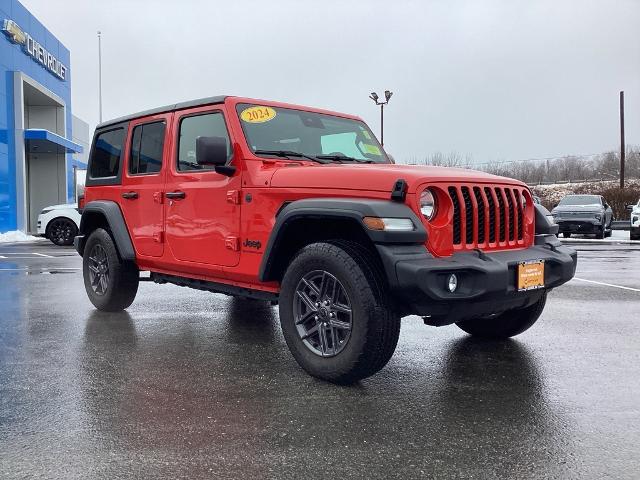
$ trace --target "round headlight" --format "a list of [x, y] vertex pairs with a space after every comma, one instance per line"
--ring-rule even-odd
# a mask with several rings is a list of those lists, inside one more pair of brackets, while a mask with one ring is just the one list
[[419, 204], [420, 210], [423, 215], [427, 220], [431, 220], [434, 215], [436, 210], [435, 197], [429, 189], [425, 189], [421, 194]]

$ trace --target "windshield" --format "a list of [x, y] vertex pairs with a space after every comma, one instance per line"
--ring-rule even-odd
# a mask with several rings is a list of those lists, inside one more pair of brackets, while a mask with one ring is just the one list
[[601, 205], [600, 198], [594, 195], [573, 195], [564, 197], [560, 202], [559, 205]]
[[344, 157], [344, 161], [351, 160], [381, 163], [390, 163], [382, 148], [368, 127], [362, 122], [335, 116], [285, 108], [238, 104], [237, 110], [248, 145], [254, 153], [258, 150], [258, 155], [266, 157], [265, 151], [276, 152], [293, 152], [311, 157], [326, 156], [332, 160], [339, 161]]

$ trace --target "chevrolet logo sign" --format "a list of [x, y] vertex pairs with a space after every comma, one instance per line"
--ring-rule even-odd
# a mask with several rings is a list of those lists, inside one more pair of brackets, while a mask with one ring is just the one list
[[17, 44], [24, 45], [27, 40], [27, 35], [22, 30], [14, 21], [5, 19], [2, 31], [8, 37], [10, 41]]
[[66, 80], [66, 75], [67, 67], [54, 56], [45, 49], [40, 43], [35, 40], [26, 32], [21, 29], [14, 20], [4, 19], [2, 31], [11, 42], [22, 46], [23, 51], [35, 61], [40, 64], [52, 74], [62, 80]]

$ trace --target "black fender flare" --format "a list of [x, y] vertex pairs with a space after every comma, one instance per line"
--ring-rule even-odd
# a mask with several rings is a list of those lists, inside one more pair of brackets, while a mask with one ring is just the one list
[[[278, 255], [278, 246], [286, 234], [287, 228], [296, 220], [302, 218], [335, 218], [350, 219], [356, 221], [374, 244], [415, 244], [424, 243], [427, 238], [427, 233], [422, 223], [414, 211], [405, 204], [386, 200], [338, 198], [320, 198], [318, 199], [302, 199], [285, 204], [276, 215], [276, 221], [270, 235], [260, 267], [259, 274], [260, 281], [269, 281]], [[414, 231], [403, 231], [395, 232], [370, 230], [363, 224], [363, 218], [367, 216], [389, 218], [410, 218], [415, 226]]]
[[535, 235], [544, 235], [549, 234], [556, 235], [559, 231], [559, 227], [556, 223], [552, 223], [547, 217], [552, 214], [543, 206], [539, 204], [535, 204]]
[[115, 201], [99, 200], [88, 202], [84, 207], [81, 219], [79, 233], [74, 242], [77, 251], [82, 257], [84, 250], [84, 245], [89, 234], [91, 225], [87, 220], [93, 215], [97, 213], [105, 218], [110, 230], [118, 251], [122, 260], [135, 261], [135, 252], [121, 209]]

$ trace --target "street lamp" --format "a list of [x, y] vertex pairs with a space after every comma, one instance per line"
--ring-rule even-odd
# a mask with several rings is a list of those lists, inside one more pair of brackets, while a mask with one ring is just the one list
[[99, 122], [102, 123], [102, 67], [101, 44], [101, 31], [97, 31], [98, 41], [98, 70], [99, 68], [98, 76], [99, 108]]
[[384, 93], [385, 98], [384, 102], [379, 100], [379, 97], [376, 92], [371, 92], [369, 97], [374, 101], [376, 105], [379, 105], [381, 109], [380, 142], [383, 147], [384, 145], [384, 135], [383, 131], [384, 119], [384, 105], [388, 104], [390, 99], [393, 94], [393, 92], [386, 90]]

